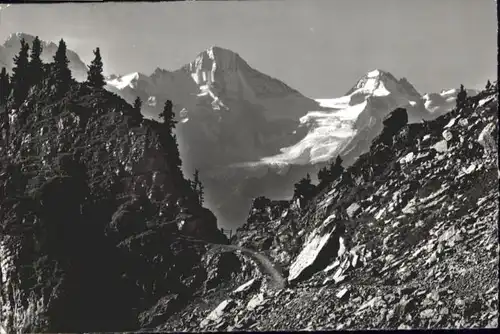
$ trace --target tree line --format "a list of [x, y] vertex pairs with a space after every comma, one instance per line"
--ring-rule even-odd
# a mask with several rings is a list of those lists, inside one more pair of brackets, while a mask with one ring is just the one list
[[[56, 52], [53, 58], [53, 62], [48, 64], [44, 64], [41, 58], [43, 50], [43, 46], [38, 36], [33, 41], [31, 48], [24, 38], [20, 40], [21, 46], [20, 50], [13, 60], [14, 64], [11, 77], [7, 72], [5, 67], [1, 69], [0, 78], [0, 104], [5, 104], [10, 101], [13, 108], [18, 108], [27, 97], [30, 89], [38, 85], [45, 79], [50, 77], [51, 81], [55, 85], [57, 93], [66, 93], [74, 82], [69, 65], [69, 61], [67, 57], [67, 47], [65, 41], [61, 38]], [[102, 75], [103, 65], [99, 48], [95, 48], [94, 53], [95, 57], [88, 68], [87, 79], [86, 84], [91, 87], [99, 88], [103, 88], [105, 84], [104, 76]]]

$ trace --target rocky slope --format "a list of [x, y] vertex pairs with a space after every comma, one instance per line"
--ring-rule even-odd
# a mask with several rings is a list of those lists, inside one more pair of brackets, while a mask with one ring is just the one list
[[[199, 205], [193, 192], [177, 166], [172, 151], [172, 140], [162, 123], [132, 117], [132, 107], [119, 97], [102, 89], [94, 89], [75, 82], [63, 97], [57, 97], [49, 78], [33, 89], [18, 111], [0, 106], [1, 137], [0, 142], [0, 274], [0, 323], [6, 333], [46, 332], [131, 331], [160, 324], [174, 310], [181, 307], [202, 290], [218, 286], [222, 273], [220, 266], [225, 260], [208, 256], [209, 242], [225, 244], [228, 240], [219, 232], [214, 214]], [[201, 244], [186, 241], [190, 236], [202, 240]], [[239, 259], [229, 257], [231, 266]]]
[[406, 109], [397, 109], [386, 119], [382, 133], [374, 140], [368, 153], [363, 154], [339, 179], [322, 189], [307, 203], [296, 201], [273, 201], [260, 197], [254, 201], [248, 222], [239, 230], [232, 244], [267, 256], [282, 272], [288, 283], [285, 289], [274, 289], [267, 284], [273, 280], [266, 272], [253, 277], [243, 285], [236, 281], [224, 290], [205, 295], [158, 329], [195, 331], [278, 330], [453, 328], [498, 327], [498, 268], [499, 254], [498, 231], [498, 151], [496, 143], [498, 132], [498, 85], [469, 99], [465, 106], [428, 122], [408, 125]]

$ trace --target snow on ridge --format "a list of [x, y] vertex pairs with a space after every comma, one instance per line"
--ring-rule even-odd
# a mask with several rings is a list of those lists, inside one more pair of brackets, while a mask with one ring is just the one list
[[[374, 125], [382, 118], [396, 108], [401, 107], [408, 108], [413, 122], [417, 122], [423, 118], [435, 116], [447, 112], [453, 108], [455, 97], [449, 98], [445, 95], [451, 93], [456, 95], [456, 90], [444, 91], [440, 94], [427, 94], [422, 97], [415, 88], [404, 78], [398, 80], [391, 73], [376, 69], [370, 71], [358, 81], [354, 87], [344, 96], [331, 99], [323, 98], [315, 100], [320, 106], [327, 109], [322, 111], [310, 111], [300, 119], [301, 125], [309, 128], [308, 132], [303, 139], [291, 146], [282, 148], [280, 154], [261, 159], [261, 164], [313, 164], [331, 160], [336, 154], [348, 154], [349, 149], [353, 155], [363, 148], [363, 139], [357, 133], [371, 133], [375, 130]], [[362, 140], [358, 148], [357, 140]], [[432, 99], [434, 95], [440, 97]]]
[[373, 78], [377, 77], [381, 75], [381, 71], [377, 69], [376, 69], [374, 70], [373, 70], [369, 72], [368, 71], [367, 77], [369, 78]]
[[301, 124], [309, 126], [310, 130], [304, 138], [294, 145], [287, 147], [281, 149], [282, 153], [271, 157], [265, 157], [261, 161], [267, 164], [302, 164], [317, 163], [330, 160], [335, 153], [341, 148], [345, 140], [354, 136], [356, 132], [353, 128], [354, 122], [367, 106], [369, 102], [365, 101], [364, 102], [338, 110], [324, 111], [311, 111], [300, 119]]
[[106, 82], [109, 85], [121, 90], [127, 87], [129, 87], [134, 88], [138, 80], [147, 80], [148, 78], [147, 76], [139, 72], [134, 72], [122, 76], [116, 77]]

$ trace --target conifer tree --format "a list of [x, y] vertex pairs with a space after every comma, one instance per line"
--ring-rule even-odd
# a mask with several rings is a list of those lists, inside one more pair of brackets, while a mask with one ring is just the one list
[[44, 65], [41, 59], [41, 56], [43, 49], [40, 39], [36, 36], [32, 44], [29, 66], [29, 71], [30, 85], [36, 85], [43, 79], [44, 69]]
[[173, 110], [173, 105], [171, 100], [166, 100], [162, 113], [160, 114], [160, 118], [164, 120], [164, 124], [168, 131], [169, 137], [167, 145], [171, 161], [173, 162], [176, 167], [180, 169], [182, 164], [178, 148], [178, 144], [176, 138], [176, 136], [173, 131], [177, 123], [175, 119], [175, 114]]
[[465, 102], [467, 98], [467, 93], [463, 85], [462, 86], [461, 84], [459, 93], [457, 95], [456, 102], [457, 108], [458, 108], [462, 107]]
[[182, 164], [182, 160], [181, 160], [177, 141], [175, 133], [170, 135], [171, 140], [171, 144], [169, 149], [172, 153], [173, 154], [172, 161], [174, 164], [179, 170], [180, 171]]
[[320, 169], [318, 173], [318, 178], [321, 184], [328, 182], [329, 176], [329, 172], [327, 168], [328, 167], [324, 167]]
[[72, 80], [71, 72], [68, 66], [69, 62], [66, 54], [67, 50], [66, 44], [63, 39], [61, 39], [57, 50], [54, 57], [55, 72], [55, 76], [58, 92], [65, 92], [68, 90]]
[[488, 80], [485, 87], [486, 90], [489, 90], [491, 87], [492, 86], [490, 80]]
[[311, 183], [311, 179], [309, 173], [308, 173], [305, 178], [301, 179], [298, 183], [295, 184], [294, 194], [294, 198], [301, 198], [306, 200], [306, 201], [310, 199], [314, 196], [314, 194], [316, 187]]
[[[173, 131], [177, 122], [175, 120], [175, 115], [173, 111], [173, 105], [171, 100], [167, 100], [165, 104], [162, 113], [158, 116], [163, 119], [167, 131], [162, 132], [161, 138], [164, 146], [169, 157], [168, 160], [172, 167], [182, 174], [181, 168], [182, 164], [182, 160], [181, 160], [176, 137], [175, 133]], [[192, 188], [192, 181], [188, 183]]]
[[335, 179], [336, 178], [342, 174], [344, 170], [344, 169], [342, 165], [342, 160], [340, 156], [338, 155], [336, 159], [335, 163], [332, 169], [332, 175]]
[[134, 99], [134, 104], [133, 106], [134, 110], [139, 111], [141, 110], [142, 106], [142, 101], [140, 97], [136, 97], [135, 101]]
[[20, 41], [21, 43], [21, 48], [19, 54], [14, 57], [14, 67], [12, 70], [13, 74], [11, 80], [11, 87], [13, 95], [13, 99], [14, 107], [19, 107], [27, 96], [29, 89], [29, 84], [28, 80], [29, 76], [28, 69], [29, 71], [29, 47], [24, 38]]
[[164, 106], [162, 114], [159, 117], [163, 119], [165, 125], [166, 125], [170, 132], [171, 134], [177, 123], [175, 119], [175, 114], [173, 110], [173, 105], [171, 100], [167, 100]]
[[90, 86], [98, 88], [103, 88], [105, 84], [103, 73], [103, 65], [99, 47], [94, 50], [95, 59], [91, 62], [87, 75], [87, 82]]
[[197, 195], [199, 204], [202, 205], [204, 200], [204, 188], [199, 178], [199, 170], [196, 169], [194, 174], [193, 175], [194, 179], [195, 180], [191, 181], [191, 186], [193, 190]]
[[5, 104], [6, 104], [8, 98], [10, 94], [11, 87], [10, 83], [10, 79], [5, 67], [3, 67], [1, 72], [0, 73], [0, 105]]
[[142, 101], [140, 97], [136, 97], [136, 98], [134, 101], [133, 108], [133, 112], [132, 117], [135, 121], [139, 123], [143, 120], [143, 116], [141, 112], [142, 106]]
[[343, 174], [344, 169], [342, 166], [342, 160], [339, 155], [338, 155], [335, 161], [330, 164], [329, 168], [323, 167], [318, 173], [318, 178], [321, 184], [335, 181], [339, 176]]

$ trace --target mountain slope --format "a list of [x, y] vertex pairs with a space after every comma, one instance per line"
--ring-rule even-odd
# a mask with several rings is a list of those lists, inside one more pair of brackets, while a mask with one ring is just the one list
[[306, 205], [293, 201], [272, 201], [261, 198], [255, 200], [247, 223], [237, 232], [232, 244], [265, 254], [284, 271], [289, 286], [277, 292], [255, 282], [263, 275], [254, 276], [244, 285], [233, 284], [232, 293], [205, 295], [203, 305], [195, 303], [157, 329], [170, 331], [305, 330], [397, 329], [426, 328], [493, 328], [498, 326], [498, 149], [496, 143], [498, 132], [498, 87], [496, 83], [494, 88], [469, 99], [464, 107], [425, 123], [403, 124], [386, 124], [384, 130], [373, 142], [370, 152], [364, 154], [337, 180], [315, 195]]
[[[24, 38], [31, 48], [31, 46], [35, 36], [24, 33], [12, 33], [2, 45], [0, 45], [0, 68], [5, 67], [10, 72], [13, 66], [13, 58], [19, 53], [20, 47], [20, 41]], [[76, 80], [81, 82], [86, 80], [88, 67], [87, 67], [75, 52], [68, 49], [67, 51], [67, 55], [69, 62], [69, 66], [73, 76]], [[53, 42], [42, 41], [43, 53], [42, 51], [41, 59], [46, 63], [52, 62], [58, 46]]]

